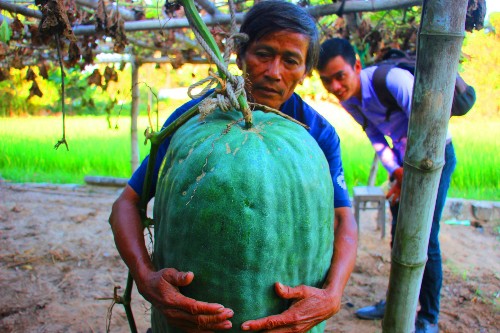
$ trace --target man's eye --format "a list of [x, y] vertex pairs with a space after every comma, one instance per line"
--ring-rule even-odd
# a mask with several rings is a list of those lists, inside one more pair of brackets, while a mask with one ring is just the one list
[[294, 65], [298, 65], [298, 61], [296, 59], [292, 58], [286, 58], [284, 59], [287, 64]]
[[268, 52], [263, 51], [259, 51], [255, 53], [257, 55], [255, 56], [262, 57], [269, 57], [272, 55]]

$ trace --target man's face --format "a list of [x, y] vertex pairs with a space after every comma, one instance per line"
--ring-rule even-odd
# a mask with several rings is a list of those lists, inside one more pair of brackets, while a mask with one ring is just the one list
[[301, 83], [306, 75], [306, 58], [309, 45], [309, 38], [303, 34], [287, 31], [277, 31], [269, 34], [258, 40], [253, 42], [247, 49], [242, 58], [238, 58], [237, 62], [240, 69], [246, 66], [247, 78], [247, 91], [250, 95], [250, 99], [258, 103], [277, 109], [287, 100], [291, 97], [297, 84]]
[[360, 73], [362, 68], [361, 63], [357, 59], [354, 68], [340, 56], [337, 56], [329, 60], [329, 61], [323, 70], [319, 71], [320, 78], [326, 90], [336, 96], [340, 101], [344, 101], [354, 96], [361, 98]]

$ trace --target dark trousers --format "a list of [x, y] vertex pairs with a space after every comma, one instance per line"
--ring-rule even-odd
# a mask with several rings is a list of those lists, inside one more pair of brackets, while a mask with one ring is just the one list
[[[418, 314], [419, 318], [425, 319], [431, 323], [437, 323], [439, 314], [440, 304], [440, 292], [442, 285], [442, 263], [439, 239], [440, 222], [447, 195], [451, 180], [451, 176], [457, 163], [453, 146], [451, 142], [445, 147], [445, 164], [443, 168], [439, 184], [432, 224], [430, 235], [427, 255], [428, 257], [425, 267], [419, 298], [421, 308]], [[399, 203], [390, 207], [393, 218], [391, 231], [392, 239], [394, 239], [395, 232], [399, 207]]]

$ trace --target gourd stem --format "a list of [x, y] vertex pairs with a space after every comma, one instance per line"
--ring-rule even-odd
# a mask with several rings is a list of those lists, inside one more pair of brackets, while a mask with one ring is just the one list
[[132, 276], [129, 271], [127, 281], [127, 285], [122, 298], [122, 303], [124, 307], [131, 332], [133, 333], [137, 333], [137, 328], [135, 322], [135, 321], [131, 307], [131, 296], [133, 284], [133, 280]]
[[[197, 11], [193, 0], [179, 0], [178, 2], [184, 7], [186, 16], [191, 25], [193, 25], [196, 30], [201, 36], [207, 45], [216, 57], [218, 61], [216, 63], [218, 70], [219, 75], [223, 80], [226, 79], [226, 75], [224, 71], [220, 66], [219, 63], [223, 65], [226, 64], [216, 42], [212, 35], [209, 31], [208, 28], [199, 15], [198, 11]], [[252, 116], [251, 111], [245, 96], [241, 95], [238, 98], [238, 102], [240, 106], [241, 110], [244, 115], [246, 128], [250, 128], [252, 125]]]

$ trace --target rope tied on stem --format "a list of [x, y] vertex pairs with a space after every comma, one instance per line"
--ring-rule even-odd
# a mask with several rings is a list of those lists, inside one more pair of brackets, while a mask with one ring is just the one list
[[[210, 71], [208, 77], [190, 86], [188, 90], [189, 97], [193, 99], [198, 98], [204, 95], [217, 84], [218, 88], [215, 90], [216, 94], [211, 98], [207, 98], [200, 103], [199, 108], [202, 120], [208, 115], [218, 108], [227, 113], [232, 109], [238, 110], [242, 112], [246, 123], [251, 125], [252, 121], [251, 111], [246, 102], [245, 81], [242, 76], [233, 75], [228, 69], [227, 64], [229, 63], [231, 52], [235, 47], [235, 45], [248, 40], [248, 35], [235, 32], [235, 27], [234, 4], [229, 0], [231, 16], [231, 33], [226, 39], [226, 49], [225, 47], [223, 58], [218, 57], [208, 44], [203, 37], [196, 24], [191, 23], [192, 18], [188, 17], [196, 38], [200, 44], [218, 68], [219, 74]], [[196, 88], [207, 83], [209, 83], [204, 87], [200, 93], [194, 94], [191, 92]], [[242, 104], [240, 97], [244, 98], [245, 102]]]

